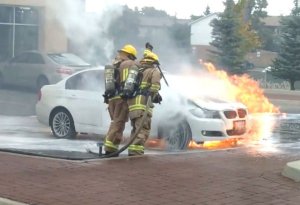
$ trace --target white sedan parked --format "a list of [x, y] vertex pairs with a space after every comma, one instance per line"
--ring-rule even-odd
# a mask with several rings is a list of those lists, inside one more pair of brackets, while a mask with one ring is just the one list
[[[169, 149], [185, 149], [191, 140], [200, 143], [207, 141], [223, 140], [231, 138], [242, 138], [246, 136], [249, 124], [247, 108], [243, 104], [235, 102], [233, 103], [207, 98], [203, 99], [199, 98], [193, 100], [183, 96], [176, 90], [172, 88], [172, 82], [181, 77], [168, 74], [166, 76], [171, 87], [167, 87], [162, 80], [162, 86], [161, 95], [164, 97], [162, 103], [155, 105], [153, 116], [151, 134], [151, 138], [164, 138], [168, 143]], [[54, 136], [60, 138], [71, 138], [75, 137], [77, 133], [91, 133], [105, 135], [110, 124], [110, 120], [107, 109], [107, 105], [103, 101], [102, 95], [104, 91], [104, 68], [98, 68], [81, 71], [72, 75], [53, 85], [47, 85], [42, 88], [39, 94], [39, 100], [36, 106], [37, 119], [44, 124], [50, 126]], [[130, 129], [130, 123], [127, 124], [124, 135], [129, 137]]]

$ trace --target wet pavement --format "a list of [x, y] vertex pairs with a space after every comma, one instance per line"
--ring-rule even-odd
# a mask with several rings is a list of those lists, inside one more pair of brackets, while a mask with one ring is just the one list
[[[45, 126], [38, 122], [35, 116], [8, 116], [0, 115], [0, 151], [39, 156], [75, 160], [81, 160], [98, 158], [96, 154], [91, 154], [86, 150], [90, 150], [95, 153], [99, 153], [99, 148], [96, 143], [103, 140], [102, 136], [90, 134], [80, 134], [74, 139], [60, 139], [54, 138], [49, 127]], [[147, 154], [153, 155], [158, 154], [164, 154], [169, 152], [161, 150], [147, 150]], [[121, 155], [121, 157], [128, 155], [126, 150]]]
[[[51, 157], [58, 158], [78, 160], [83, 159], [93, 159], [98, 157], [96, 155], [88, 153], [87, 150], [91, 150], [96, 153], [98, 153], [97, 141], [103, 140], [103, 137], [95, 135], [87, 135], [81, 134], [75, 139], [57, 139], [53, 137], [50, 128], [39, 123], [35, 116], [8, 116], [0, 115], [0, 142], [1, 140], [0, 150], [10, 152], [16, 152], [16, 153]], [[274, 129], [259, 141], [252, 143], [242, 145], [245, 146], [255, 146], [279, 152], [298, 152], [300, 149], [300, 114], [259, 114], [252, 118], [267, 118], [270, 122], [274, 122]], [[171, 153], [167, 151], [150, 149], [146, 151], [147, 154], [152, 155], [158, 155]], [[126, 156], [127, 152], [126, 151], [120, 156]], [[200, 149], [197, 151], [208, 151], [205, 149]], [[192, 151], [180, 151], [183, 153]]]

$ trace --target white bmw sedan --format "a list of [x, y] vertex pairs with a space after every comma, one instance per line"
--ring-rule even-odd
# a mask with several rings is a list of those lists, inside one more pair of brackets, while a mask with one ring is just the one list
[[[227, 102], [206, 97], [205, 99], [198, 98], [190, 99], [180, 94], [177, 90], [172, 88], [172, 83], [173, 79], [177, 80], [179, 76], [174, 76], [167, 73], [166, 77], [169, 81], [170, 87], [166, 86], [162, 80], [162, 86], [161, 93], [163, 100], [161, 104], [156, 104], [153, 113], [151, 133], [151, 138], [163, 138], [167, 143], [169, 149], [183, 149], [187, 148], [191, 140], [200, 143], [207, 141], [225, 140], [231, 138], [245, 138], [249, 127], [248, 113], [247, 109], [243, 104], [235, 102]], [[72, 75], [53, 85], [47, 85], [42, 88], [39, 94], [39, 99], [36, 105], [36, 111], [38, 120], [42, 123], [51, 127], [53, 135], [58, 138], [74, 138], [77, 133], [89, 133], [103, 135], [107, 132], [110, 122], [107, 106], [103, 101], [104, 85], [104, 68], [98, 68], [81, 71]], [[127, 123], [124, 136], [130, 136], [130, 123]]]

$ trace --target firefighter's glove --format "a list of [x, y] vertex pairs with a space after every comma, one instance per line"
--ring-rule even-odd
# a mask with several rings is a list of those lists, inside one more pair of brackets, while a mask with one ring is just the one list
[[152, 94], [152, 101], [153, 103], [157, 103], [160, 104], [162, 100], [162, 98], [160, 94], [158, 93], [154, 93], [156, 94]]
[[153, 47], [148, 41], [145, 45], [146, 49], [149, 49], [151, 52], [153, 49]]

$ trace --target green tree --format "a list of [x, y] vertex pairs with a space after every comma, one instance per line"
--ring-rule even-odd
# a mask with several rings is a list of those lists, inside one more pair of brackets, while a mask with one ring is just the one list
[[261, 44], [260, 38], [257, 32], [253, 26], [253, 21], [255, 21], [259, 22], [261, 18], [256, 18], [256, 13], [263, 8], [257, 5], [257, 1], [263, 1], [261, 0], [239, 0], [235, 6], [235, 10], [239, 16], [240, 20], [240, 25], [239, 32], [243, 39], [243, 42], [241, 46], [242, 50], [246, 53], [252, 51], [260, 46]]
[[295, 0], [295, 7], [292, 11], [291, 15], [287, 17], [283, 17], [281, 24], [282, 24], [281, 33], [282, 40], [280, 44], [280, 50], [277, 57], [273, 63], [274, 69], [271, 70], [272, 74], [278, 78], [287, 80], [290, 82], [291, 90], [295, 90], [295, 85], [294, 87], [295, 82], [300, 80], [300, 12], [297, 0]]
[[221, 66], [225, 68], [226, 70], [232, 74], [241, 73], [242, 71], [242, 65], [245, 54], [242, 50], [241, 47], [243, 39], [239, 33], [240, 28], [240, 24], [239, 15], [235, 11], [235, 4], [233, 0], [226, 0], [225, 4], [225, 8], [224, 12], [218, 15], [219, 18], [214, 19], [211, 23], [213, 28], [212, 35], [213, 40], [210, 44], [216, 48], [216, 50], [210, 52], [214, 53], [216, 63]]
[[190, 45], [190, 27], [188, 24], [184, 24], [174, 23], [169, 29], [169, 35], [175, 43], [176, 44], [175, 46], [179, 48], [182, 48], [185, 52], [190, 51], [191, 46]]
[[196, 20], [203, 17], [208, 15], [211, 14], [210, 9], [210, 8], [208, 5], [203, 13], [203, 15], [191, 15], [190, 18], [192, 21]]
[[137, 10], [133, 10], [129, 8], [125, 5], [123, 9], [123, 14], [117, 18], [113, 20], [109, 27], [107, 35], [108, 36], [113, 40], [115, 48], [119, 48], [125, 45], [125, 44], [132, 43], [134, 42], [135, 44], [139, 43], [140, 39], [136, 38], [138, 37], [139, 29], [139, 13]]
[[211, 14], [210, 9], [210, 8], [211, 7], [207, 6], [203, 14], [205, 15], [203, 16], [207, 16], [207, 15]]

